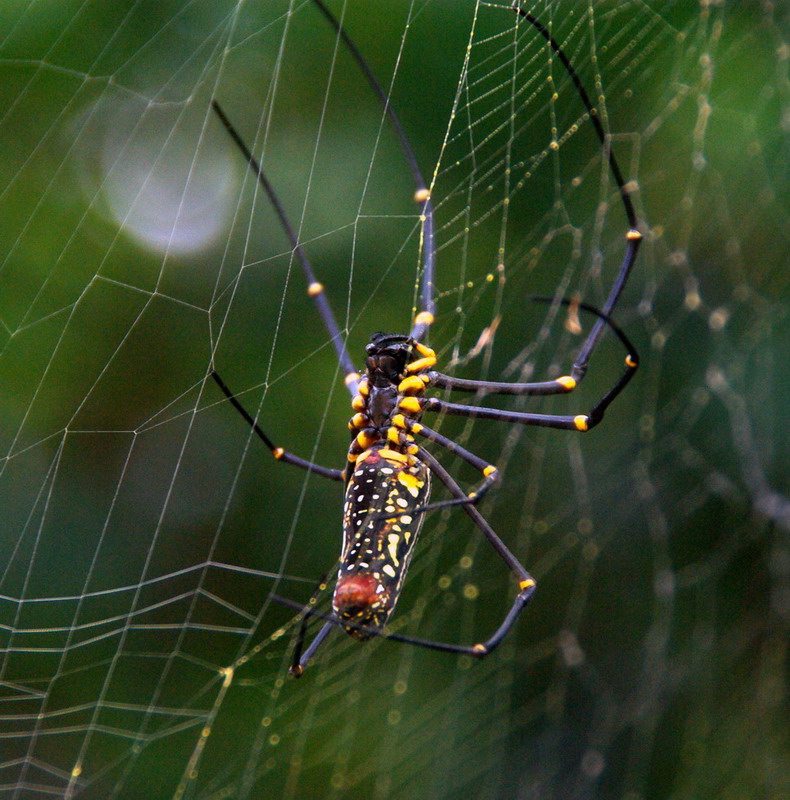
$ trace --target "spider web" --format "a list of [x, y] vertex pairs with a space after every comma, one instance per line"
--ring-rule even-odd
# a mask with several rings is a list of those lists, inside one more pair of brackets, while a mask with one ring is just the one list
[[[351, 59], [311, 2], [5, 2], [0, 12], [0, 508], [0, 792], [6, 797], [375, 797], [778, 797], [790, 794], [786, 721], [790, 566], [786, 423], [789, 79], [788, 8], [764, 3], [557, 2], [528, 6], [551, 29], [595, 98], [634, 199], [646, 239], [615, 317], [643, 355], [639, 375], [589, 436], [478, 421], [439, 420], [439, 429], [502, 468], [503, 480], [481, 510], [540, 584], [534, 600], [496, 654], [481, 662], [377, 640], [362, 645], [336, 632], [298, 682], [287, 677], [299, 617], [271, 600], [273, 592], [305, 603], [339, 555], [341, 504], [339, 487], [278, 465], [208, 378], [214, 366], [278, 444], [328, 466], [344, 463], [349, 407], [333, 352], [272, 210], [209, 107], [215, 97], [264, 164], [324, 285], [357, 363], [371, 332], [407, 330], [419, 293], [421, 239], [410, 178], [387, 118]], [[528, 301], [531, 295], [571, 297], [601, 306], [623, 256], [626, 221], [613, 179], [574, 87], [542, 38], [502, 3], [333, 3], [397, 109], [430, 184], [436, 209], [438, 314], [431, 336], [443, 370], [474, 379], [535, 380], [566, 373], [581, 340], [562, 309]], [[512, 601], [514, 585], [506, 569], [457, 508], [430, 515], [391, 627], [411, 635], [470, 644], [492, 632]], [[582, 414], [610, 386], [622, 364], [621, 346], [605, 337], [582, 387], [570, 397], [505, 401], [502, 407]], [[468, 466], [439, 455], [465, 486], [477, 480]]]

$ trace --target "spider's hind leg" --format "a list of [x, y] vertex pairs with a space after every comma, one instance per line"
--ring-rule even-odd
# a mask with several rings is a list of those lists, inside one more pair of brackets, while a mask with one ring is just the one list
[[345, 477], [343, 471], [322, 466], [301, 458], [275, 445], [262, 429], [257, 421], [244, 407], [227, 386], [217, 372], [212, 372], [211, 375], [214, 380], [233, 406], [240, 414], [269, 449], [276, 460], [288, 463], [331, 480], [342, 481]]

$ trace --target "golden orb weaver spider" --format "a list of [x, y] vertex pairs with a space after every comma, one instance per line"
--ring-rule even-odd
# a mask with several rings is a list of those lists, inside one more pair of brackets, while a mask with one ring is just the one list
[[[277, 460], [345, 484], [344, 539], [330, 615], [323, 615], [277, 595], [274, 600], [305, 612], [290, 672], [298, 677], [332, 630], [338, 626], [360, 641], [381, 635], [394, 640], [441, 651], [483, 657], [491, 653], [505, 637], [535, 592], [536, 582], [483, 517], [475, 506], [498, 479], [497, 468], [421, 422], [424, 414], [431, 412], [585, 432], [599, 424], [607, 408], [632, 378], [639, 364], [637, 352], [611, 317], [634, 264], [642, 236], [627, 186], [605, 135], [599, 116], [574, 68], [546, 27], [532, 14], [514, 5], [512, 10], [540, 34], [564, 66], [589, 116], [617, 185], [629, 224], [625, 255], [602, 310], [580, 302], [577, 306], [598, 317], [581, 347], [570, 374], [544, 382], [515, 383], [459, 379], [434, 370], [436, 355], [427, 342], [435, 311], [433, 284], [435, 255], [432, 202], [408, 139], [385, 93], [350, 37], [322, 0], [313, 0], [349, 51], [384, 108], [400, 142], [416, 184], [415, 200], [420, 206], [423, 225], [424, 257], [420, 307], [409, 334], [374, 333], [367, 347], [364, 374], [357, 373], [321, 284], [317, 279], [278, 198], [261, 167], [216, 100], [211, 105], [268, 196], [304, 272], [308, 289], [333, 343], [352, 398], [354, 414], [348, 424], [352, 438], [345, 470], [333, 469], [307, 461], [274, 444], [214, 370], [211, 375], [224, 394]], [[383, 632], [398, 599], [426, 511], [459, 504], [517, 578], [519, 590], [510, 610], [490, 638], [469, 647]], [[499, 395], [549, 395], [571, 393], [584, 378], [591, 357], [608, 325], [627, 350], [624, 369], [616, 381], [585, 415], [549, 415], [460, 404], [425, 395], [428, 388]], [[482, 482], [468, 493], [418, 440], [422, 438], [456, 455], [482, 473]], [[306, 650], [302, 651], [307, 616], [323, 618], [325, 623]], [[454, 499], [428, 504], [432, 474], [446, 487]], [[554, 302], [571, 305], [566, 298]]]

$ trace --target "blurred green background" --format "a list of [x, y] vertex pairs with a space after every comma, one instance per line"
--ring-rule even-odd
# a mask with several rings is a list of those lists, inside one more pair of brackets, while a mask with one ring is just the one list
[[[311, 2], [4, 2], [0, 11], [0, 640], [0, 788], [7, 797], [232, 798], [778, 798], [790, 795], [787, 686], [790, 565], [787, 438], [790, 49], [787, 3], [564, 2], [529, 5], [548, 24], [601, 106], [646, 236], [616, 317], [641, 352], [643, 369], [590, 436], [447, 419], [439, 427], [503, 469], [503, 483], [483, 506], [484, 515], [539, 581], [537, 596], [501, 649], [482, 663], [378, 640], [362, 645], [335, 633], [299, 682], [287, 677], [296, 626], [292, 612], [270, 601], [272, 591], [304, 603], [339, 554], [340, 488], [277, 465], [207, 377], [213, 364], [280, 445], [327, 465], [344, 464], [349, 407], [329, 341], [304, 291], [304, 279], [271, 209], [209, 106], [216, 97], [264, 164], [323, 283], [357, 362], [371, 331], [408, 329], [419, 283], [420, 225], [399, 143], [357, 68]], [[507, 380], [567, 373], [580, 340], [531, 295], [574, 294], [600, 306], [622, 258], [626, 218], [580, 100], [544, 42], [501, 3], [331, 3], [387, 91], [406, 129], [436, 202], [438, 315], [431, 338], [445, 368], [459, 375]], [[487, 636], [512, 602], [513, 580], [461, 511], [430, 516], [392, 626], [408, 634], [467, 644]], [[607, 337], [574, 397], [502, 404], [555, 413], [582, 412], [614, 381], [623, 353]], [[445, 456], [442, 462], [465, 483], [477, 479], [469, 468]]]

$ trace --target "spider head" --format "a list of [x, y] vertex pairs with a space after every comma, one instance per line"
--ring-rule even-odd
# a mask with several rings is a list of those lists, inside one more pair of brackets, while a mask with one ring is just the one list
[[398, 382], [404, 375], [407, 364], [420, 356], [415, 347], [415, 342], [410, 336], [401, 334], [387, 334], [379, 332], [372, 335], [370, 342], [366, 347], [367, 358], [366, 365], [369, 374], [372, 378], [375, 386], [377, 377], [381, 379], [381, 385], [388, 383]]

